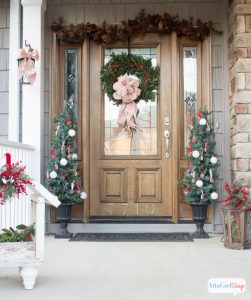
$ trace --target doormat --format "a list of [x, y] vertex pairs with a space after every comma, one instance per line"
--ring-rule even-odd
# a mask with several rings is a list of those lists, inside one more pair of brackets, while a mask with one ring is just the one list
[[76, 233], [69, 241], [86, 241], [91, 242], [89, 241], [98, 242], [150, 242], [192, 242], [193, 240], [191, 233]]

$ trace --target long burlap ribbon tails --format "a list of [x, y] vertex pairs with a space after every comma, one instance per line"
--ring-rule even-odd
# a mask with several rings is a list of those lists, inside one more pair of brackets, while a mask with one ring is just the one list
[[125, 74], [118, 77], [118, 82], [114, 83], [113, 88], [116, 91], [113, 95], [114, 99], [118, 100], [122, 100], [122, 104], [120, 108], [117, 122], [119, 126], [125, 127], [129, 130], [137, 128], [136, 120], [138, 109], [137, 105], [135, 101], [139, 96], [141, 92], [139, 88], [139, 80], [136, 76], [130, 75]]
[[35, 60], [37, 60], [39, 59], [39, 55], [37, 50], [29, 51], [24, 50], [26, 49], [19, 49], [18, 52], [18, 59], [20, 60], [18, 68], [18, 78], [20, 79], [22, 78], [32, 84], [35, 82], [36, 77], [36, 73], [34, 68], [35, 66]]

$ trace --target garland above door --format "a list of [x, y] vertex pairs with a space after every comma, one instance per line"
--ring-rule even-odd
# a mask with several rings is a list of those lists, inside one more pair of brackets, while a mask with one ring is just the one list
[[221, 33], [213, 27], [212, 21], [203, 22], [199, 19], [196, 20], [192, 18], [187, 20], [178, 18], [178, 16], [171, 16], [167, 13], [160, 15], [146, 15], [144, 10], [141, 10], [135, 19], [130, 19], [119, 24], [108, 24], [104, 21], [103, 25], [92, 24], [88, 22], [75, 25], [72, 24], [68, 25], [63, 24], [62, 18], [58, 23], [53, 23], [51, 27], [56, 34], [57, 38], [58, 39], [66, 43], [81, 43], [87, 37], [99, 43], [113, 43], [117, 41], [125, 41], [129, 38], [147, 33], [167, 33], [176, 32], [177, 36], [182, 36], [189, 37], [195, 40], [204, 40], [210, 33], [212, 31]]

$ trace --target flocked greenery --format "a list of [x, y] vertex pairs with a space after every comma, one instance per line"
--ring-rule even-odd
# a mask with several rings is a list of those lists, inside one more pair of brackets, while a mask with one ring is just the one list
[[33, 240], [33, 236], [35, 235], [35, 224], [33, 223], [32, 225], [28, 226], [21, 224], [16, 226], [16, 230], [11, 227], [8, 229], [4, 228], [3, 230], [2, 228], [2, 232], [0, 235], [0, 242], [28, 242]]
[[[186, 168], [184, 176], [180, 183], [187, 201], [190, 203], [203, 203], [207, 204], [211, 203], [218, 198], [218, 194], [216, 192], [217, 168], [218, 164], [215, 152], [216, 145], [214, 132], [212, 124], [210, 120], [211, 115], [206, 108], [202, 111], [199, 111], [197, 116], [194, 117], [194, 122], [190, 129], [190, 140], [189, 145], [186, 150], [186, 158], [188, 162], [188, 167]], [[201, 125], [200, 123], [202, 119], [206, 119], [206, 125]], [[198, 187], [198, 181], [202, 181], [203, 185], [202, 187]], [[199, 157], [193, 157], [197, 155], [199, 151]]]
[[[66, 105], [63, 111], [59, 115], [55, 117], [54, 122], [55, 129], [51, 145], [50, 157], [48, 165], [47, 180], [47, 186], [50, 192], [57, 196], [62, 203], [80, 203], [83, 199], [83, 193], [80, 183], [80, 177], [77, 170], [77, 161], [78, 157], [77, 144], [77, 127], [73, 109], [71, 109]], [[74, 137], [69, 135], [70, 130], [75, 133]], [[66, 165], [61, 165], [62, 159], [66, 161]]]
[[105, 64], [101, 70], [100, 76], [102, 84], [104, 90], [107, 94], [110, 100], [116, 105], [120, 105], [122, 101], [114, 99], [113, 94], [114, 93], [113, 84], [117, 81], [119, 76], [127, 74], [128, 75], [133, 75], [137, 76], [140, 80], [140, 87], [141, 91], [140, 95], [135, 102], [137, 102], [140, 100], [150, 101], [154, 101], [155, 97], [155, 93], [158, 87], [159, 71], [159, 67], [153, 67], [152, 63], [150, 58], [143, 58], [142, 56], [124, 53], [115, 55], [117, 54], [112, 53], [111, 58], [107, 64]]

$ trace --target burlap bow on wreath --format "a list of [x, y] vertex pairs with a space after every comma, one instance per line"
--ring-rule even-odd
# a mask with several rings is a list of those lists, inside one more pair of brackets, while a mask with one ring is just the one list
[[151, 59], [136, 55], [124, 53], [117, 55], [113, 53], [108, 63], [102, 68], [100, 76], [103, 88], [108, 97], [115, 105], [120, 106], [118, 117], [118, 125], [129, 130], [135, 130], [137, 126], [136, 120], [138, 112], [137, 102], [143, 100], [146, 102], [155, 100], [155, 94], [158, 87], [159, 69], [158, 67], [153, 67], [152, 64]]

